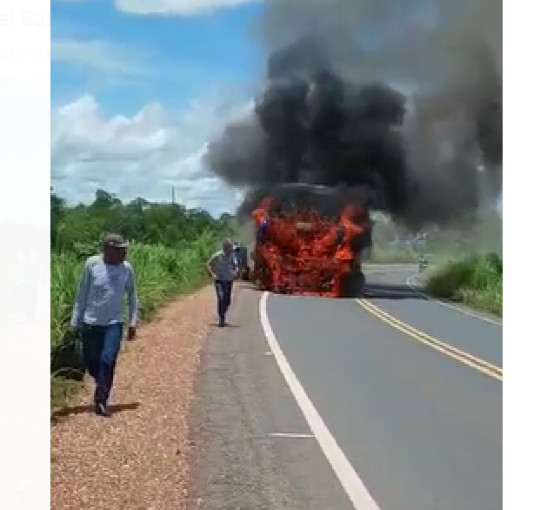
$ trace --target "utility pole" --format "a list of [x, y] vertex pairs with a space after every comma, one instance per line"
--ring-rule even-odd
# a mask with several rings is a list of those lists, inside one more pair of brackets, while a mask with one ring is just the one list
[[172, 205], [176, 204], [175, 203], [175, 188], [176, 187], [172, 186]]

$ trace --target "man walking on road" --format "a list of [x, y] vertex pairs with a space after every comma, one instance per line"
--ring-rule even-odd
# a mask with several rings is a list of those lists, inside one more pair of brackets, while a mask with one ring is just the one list
[[113, 382], [115, 369], [121, 343], [123, 330], [123, 316], [122, 305], [124, 293], [128, 298], [128, 340], [134, 340], [136, 332], [138, 306], [134, 271], [130, 263], [126, 260], [127, 244], [124, 238], [117, 234], [107, 234], [103, 240], [103, 253], [87, 259], [77, 290], [71, 322], [71, 328], [80, 329], [85, 364], [88, 371], [95, 380], [94, 407], [96, 414], [107, 417], [111, 414], [107, 405]]
[[227, 238], [223, 243], [222, 249], [214, 254], [207, 262], [206, 267], [208, 272], [214, 280], [217, 298], [219, 323], [219, 327], [225, 327], [225, 317], [228, 309], [231, 303], [231, 297], [233, 281], [237, 276], [238, 270], [238, 263], [233, 250], [233, 243]]

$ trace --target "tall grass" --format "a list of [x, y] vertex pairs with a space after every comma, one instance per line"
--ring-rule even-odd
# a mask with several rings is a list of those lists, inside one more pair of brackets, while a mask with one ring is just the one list
[[[171, 248], [158, 245], [132, 244], [128, 258], [135, 271], [140, 310], [140, 320], [148, 320], [153, 317], [154, 313], [174, 295], [194, 290], [205, 282], [204, 263], [218, 246], [218, 239], [215, 234], [208, 232], [201, 235], [183, 248]], [[54, 376], [71, 371], [75, 371], [76, 355], [74, 351], [75, 337], [69, 330], [69, 324], [78, 280], [84, 268], [85, 259], [70, 252], [60, 254], [51, 254], [51, 371]], [[51, 380], [51, 401], [63, 398], [60, 388], [52, 385], [57, 382]]]
[[462, 302], [482, 310], [501, 316], [502, 314], [503, 279], [502, 258], [492, 252], [491, 254], [475, 254], [461, 260], [455, 260], [450, 262], [438, 269], [431, 275], [426, 284], [426, 290], [436, 296]]

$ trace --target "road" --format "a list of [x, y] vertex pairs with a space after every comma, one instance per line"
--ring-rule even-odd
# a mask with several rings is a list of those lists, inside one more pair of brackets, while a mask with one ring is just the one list
[[502, 328], [498, 322], [429, 300], [412, 290], [406, 283], [415, 267], [372, 268], [365, 300], [335, 300], [267, 295], [265, 300], [256, 292], [241, 289], [232, 311], [232, 328], [218, 331], [209, 339], [203, 355], [195, 412], [192, 418], [193, 487], [189, 508], [297, 509], [424, 510], [495, 510], [502, 508]]

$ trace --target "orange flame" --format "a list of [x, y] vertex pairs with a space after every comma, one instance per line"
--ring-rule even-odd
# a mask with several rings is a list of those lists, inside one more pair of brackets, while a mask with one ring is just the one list
[[364, 210], [360, 206], [348, 205], [343, 209], [337, 222], [321, 217], [314, 211], [284, 211], [274, 198], [266, 197], [252, 213], [252, 217], [261, 234], [255, 248], [254, 259], [255, 263], [254, 278], [261, 288], [277, 293], [282, 293], [331, 297], [340, 297], [342, 293], [341, 285], [346, 275], [351, 272], [353, 262], [360, 256], [353, 250], [353, 240], [364, 232], [364, 226], [357, 223], [357, 219], [363, 216]]

